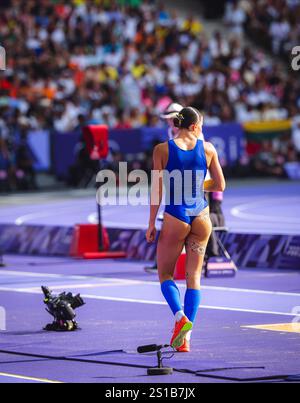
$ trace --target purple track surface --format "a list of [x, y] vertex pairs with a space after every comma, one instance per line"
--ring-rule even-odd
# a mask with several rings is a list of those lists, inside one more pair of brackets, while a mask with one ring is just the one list
[[[145, 383], [228, 382], [286, 375], [300, 374], [299, 353], [300, 332], [284, 332], [245, 327], [259, 325], [289, 324], [293, 321], [300, 322], [300, 271], [240, 271], [235, 279], [203, 280], [203, 299], [197, 323], [193, 333], [191, 354], [176, 354], [164, 364], [175, 368], [173, 376], [150, 377], [146, 376], [146, 368], [157, 365], [154, 354], [140, 355], [136, 354], [136, 347], [143, 344], [168, 343], [173, 325], [173, 318], [161, 295], [156, 275], [145, 274], [142, 263], [126, 261], [85, 261], [68, 259], [13, 256], [5, 256], [6, 267], [0, 269], [0, 382], [70, 382]], [[298, 182], [270, 181], [244, 181], [230, 183], [226, 192], [224, 206], [227, 224], [232, 232], [284, 234], [300, 234], [300, 194]], [[0, 197], [1, 224], [5, 223], [72, 226], [76, 223], [96, 222], [94, 191], [67, 191], [60, 193], [49, 193]], [[48, 333], [41, 330], [51, 319], [44, 309], [40, 285], [49, 286], [54, 292], [69, 291], [81, 293], [86, 301], [86, 305], [78, 310], [78, 320], [83, 330], [73, 333]], [[104, 224], [109, 227], [145, 228], [148, 217], [148, 207], [119, 207], [107, 206], [103, 208]], [[185, 283], [179, 283], [183, 298]], [[189, 374], [181, 369], [198, 372]]]
[[[225, 194], [224, 209], [227, 224], [231, 232], [264, 234], [263, 233], [296, 235], [300, 233], [300, 187], [299, 182], [273, 181], [244, 181], [229, 183]], [[19, 225], [26, 224], [72, 226], [78, 223], [97, 222], [94, 191], [70, 191], [59, 193], [51, 193], [35, 195], [5, 197], [0, 200], [1, 214], [0, 224], [15, 223]], [[103, 211], [103, 222], [107, 227], [126, 228], [145, 228], [148, 220], [148, 206], [127, 206], [123, 207], [117, 206], [104, 206]]]
[[[168, 343], [173, 325], [173, 318], [162, 298], [156, 276], [144, 273], [142, 263], [123, 261], [86, 262], [69, 259], [5, 256], [6, 267], [0, 270], [0, 304], [6, 311], [6, 331], [0, 332], [0, 382], [73, 382], [142, 383], [231, 382], [235, 379], [247, 379], [300, 374], [299, 353], [300, 334], [249, 329], [242, 326], [289, 323], [295, 318], [295, 307], [300, 305], [300, 272], [240, 271], [235, 279], [203, 280], [203, 301], [193, 335], [192, 354], [176, 354], [164, 363], [177, 369], [173, 376], [147, 377], [145, 368], [157, 365], [152, 353], [145, 356], [136, 354], [136, 347], [143, 344]], [[56, 292], [65, 290], [82, 293], [87, 304], [78, 310], [78, 320], [83, 330], [73, 333], [48, 333], [41, 330], [50, 319], [43, 306], [40, 285], [47, 285]], [[198, 371], [198, 375], [178, 372], [182, 369]], [[185, 284], [178, 282], [183, 294]]]

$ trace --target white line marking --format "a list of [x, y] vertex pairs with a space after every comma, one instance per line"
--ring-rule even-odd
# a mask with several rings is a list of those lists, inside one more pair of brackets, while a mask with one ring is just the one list
[[203, 289], [219, 291], [233, 292], [242, 293], [258, 294], [263, 295], [286, 296], [299, 298], [300, 297], [300, 293], [279, 292], [275, 291], [270, 291], [251, 289], [230, 288], [225, 287], [209, 286], [202, 286], [202, 290]]
[[[85, 201], [88, 205], [93, 202], [89, 199], [84, 201], [78, 200], [74, 201], [78, 204], [74, 206], [74, 202], [71, 205], [69, 201], [58, 202], [54, 202], [48, 203], [43, 206], [45, 211], [37, 211], [17, 217], [14, 221], [16, 225], [20, 226], [24, 224], [37, 219], [46, 218], [63, 214], [67, 210], [69, 214], [70, 211], [75, 212], [82, 211], [82, 203]], [[126, 228], [131, 224], [127, 222], [123, 223], [114, 221], [112, 222], [107, 221], [107, 216], [115, 216], [115, 209], [105, 209], [104, 223], [109, 227], [124, 226], [124, 230]], [[96, 213], [90, 213], [87, 218], [88, 222], [93, 224], [97, 223], [98, 218]], [[142, 228], [143, 229], [148, 227], [143, 224], [139, 224], [135, 225], [132, 225], [131, 228], [136, 229]], [[112, 205], [106, 207], [118, 207], [118, 205]], [[126, 202], [128, 198], [124, 197], [122, 200]], [[53, 203], [55, 208], [51, 210], [50, 207], [53, 207]], [[142, 199], [144, 200], [148, 202], [148, 199]], [[37, 204], [37, 209], [39, 206]]]
[[[107, 221], [104, 217], [103, 219], [104, 225], [108, 228], [116, 228], [123, 227], [124, 231], [129, 230], [147, 230], [147, 225], [143, 224], [135, 224], [125, 223], [120, 222], [117, 226], [116, 222]], [[157, 228], [159, 228], [158, 226]]]
[[[27, 214], [16, 218], [15, 220], [15, 224], [19, 226], [36, 219], [43, 218], [45, 218], [62, 214], [64, 214], [66, 210], [69, 214], [71, 210], [72, 211], [80, 211], [82, 208], [82, 202], [78, 201], [74, 201], [79, 205], [75, 206], [74, 207], [74, 203], [70, 204], [69, 202], [63, 202], [63, 205], [59, 205], [61, 204], [60, 202], [54, 203], [55, 205], [54, 206], [52, 202], [51, 205], [47, 204], [43, 206], [45, 211], [41, 211]], [[55, 208], [51, 210], [49, 207]], [[90, 204], [90, 201], [88, 201], [88, 204]]]
[[203, 305], [199, 307], [205, 309], [220, 310], [224, 311], [243, 312], [248, 313], [265, 314], [281, 316], [287, 316], [292, 317], [299, 316], [300, 318], [300, 314], [294, 315], [296, 314], [289, 313], [272, 311], [256, 310], [247, 309], [237, 308], [224, 307], [208, 306], [203, 306]]
[[[254, 310], [238, 308], [224, 307], [204, 305], [200, 305], [200, 309], [218, 310], [227, 311], [240, 312], [251, 313], [266, 314], [284, 316], [290, 316], [292, 317], [299, 316], [300, 318], [300, 314], [295, 315], [294, 313], [285, 313], [273, 311]], [[106, 300], [120, 302], [125, 302], [136, 303], [158, 305], [167, 305], [167, 303], [163, 301], [159, 301], [141, 300], [126, 298], [113, 297], [99, 296], [90, 295], [86, 294], [87, 295], [82, 295], [83, 298], [101, 300]]]
[[[131, 285], [139, 285], [137, 284], [159, 286], [159, 282], [144, 281], [138, 280], [128, 280], [116, 278], [111, 278], [79, 276], [69, 276], [58, 274], [23, 272], [5, 270], [0, 272], [0, 275], [10, 275], [20, 277], [26, 276], [27, 277], [52, 278], [82, 280], [87, 280], [96, 279], [97, 283], [80, 284], [64, 285], [59, 286], [53, 285], [53, 289], [73, 288], [78, 287], [86, 288], [102, 286]], [[267, 295], [293, 297], [300, 297], [300, 293], [294, 293], [258, 290], [248, 289], [232, 288], [212, 286], [203, 286], [202, 289], [207, 290], [229, 292]], [[203, 305], [199, 308], [206, 309], [219, 310], [252, 313], [265, 314], [295, 317], [296, 316], [300, 316], [293, 313], [289, 313], [273, 311], [256, 310], [239, 308], [212, 306]], [[87, 294], [82, 296], [85, 298], [100, 300], [106, 300], [113, 301], [160, 305], [166, 305], [166, 302], [160, 301], [143, 300], [127, 298], [121, 298], [105, 296], [100, 296]], [[24, 288], [18, 288], [0, 287], [0, 291], [40, 294], [41, 292], [38, 287]], [[185, 284], [179, 284], [179, 287], [185, 288]], [[103, 281], [104, 283], [99, 283], [99, 281]]]
[[22, 277], [45, 278], [54, 279], [77, 280], [86, 280], [90, 281], [92, 279], [99, 281], [121, 283], [119, 282], [125, 283], [134, 281], [136, 280], [131, 280], [115, 278], [103, 277], [90, 276], [70, 275], [58, 274], [46, 273], [24, 272], [5, 270], [1, 270], [0, 273], [0, 277], [3, 276], [11, 276]]
[[[107, 218], [107, 212], [106, 212], [104, 217], [103, 218], [103, 222], [107, 228], [116, 228], [116, 227], [120, 228], [124, 228], [124, 230], [132, 229], [141, 230], [146, 230], [147, 228], [147, 224], [139, 223], [133, 224], [126, 222], [121, 222], [109, 221]], [[88, 216], [88, 222], [92, 224], [96, 224], [98, 223], [98, 219], [97, 214], [93, 213]]]
[[19, 217], [15, 220], [15, 224], [19, 226], [23, 225], [24, 223], [32, 220], [38, 218], [43, 218], [48, 216], [48, 213], [35, 213], [33, 214], [29, 214]]
[[64, 382], [50, 380], [48, 379], [39, 378], [24, 376], [15, 374], [5, 373], [0, 372], [0, 376], [5, 377], [31, 381], [44, 383], [53, 384], [61, 384]]
[[[300, 314], [273, 311], [255, 310], [239, 308], [225, 307], [204, 305], [200, 305], [200, 309], [218, 310], [225, 311], [240, 312], [262, 314], [276, 315], [279, 316], [300, 317]], [[102, 300], [121, 302], [135, 303], [153, 305], [167, 305], [167, 303], [163, 301], [144, 300], [138, 299], [105, 296], [101, 296], [86, 294], [82, 294], [82, 297], [87, 299]], [[32, 288], [24, 289], [13, 289], [0, 287], [0, 291], [4, 291], [21, 293], [36, 294], [40, 294], [40, 290]]]
[[[56, 274], [44, 273], [24, 272], [4, 270], [0, 270], [0, 277], [3, 275], [10, 275], [20, 277], [56, 278], [60, 279], [71, 280], [86, 280], [90, 281], [94, 279], [101, 282], [121, 283], [125, 284], [132, 285], [136, 284], [160, 286], [160, 283], [157, 281], [129, 280], [120, 278], [115, 278], [101, 277], [72, 275]], [[300, 298], [300, 293], [296, 293], [276, 291], [271, 291], [255, 289], [249, 289], [237, 288], [214, 286], [204, 286], [200, 287], [204, 290], [225, 291], [225, 292], [248, 293], [252, 294], [269, 295], [295, 297]], [[180, 287], [185, 289], [186, 285], [182, 283], [178, 283], [179, 288]], [[4, 289], [0, 287], [0, 290], [6, 291], [10, 289], [8, 288]], [[72, 286], [77, 286], [76, 282]]]
[[[258, 294], [265, 295], [288, 296], [300, 298], [300, 293], [295, 293], [275, 291], [260, 290], [254, 289], [249, 289], [235, 288], [215, 286], [201, 286], [202, 290], [209, 290], [231, 292], [243, 293]], [[136, 284], [136, 285], [140, 284], [145, 285], [153, 285], [159, 287], [160, 283], [156, 281], [131, 280], [132, 284]], [[183, 283], [178, 283], [177, 286], [181, 288], [186, 288], [186, 285]], [[115, 280], [122, 281], [122, 279], [116, 278], [113, 279]], [[97, 278], [101, 280], [103, 279]]]
[[82, 280], [83, 279], [87, 279], [90, 277], [84, 276], [67, 275], [62, 274], [42, 273], [29, 272], [25, 272], [9, 270], [1, 270], [0, 275], [0, 276], [4, 275], [22, 277], [32, 277], [43, 278], [41, 277], [48, 278], [61, 278], [78, 279]]
[[[53, 291], [65, 290], [70, 289], [82, 289], [108, 287], [113, 287], [135, 285], [135, 282], [126, 281], [124, 282], [118, 282], [96, 283], [91, 283], [79, 284], [75, 283], [71, 284], [55, 285], [51, 285], [49, 288]], [[22, 292], [23, 290], [24, 292], [31, 291], [40, 293], [42, 288], [38, 287], [33, 287], [31, 288], [18, 288], [18, 291]]]
[[[264, 200], [254, 202], [242, 204], [234, 207], [230, 210], [232, 216], [244, 219], [251, 220], [269, 222], [273, 223], [278, 221], [280, 222], [292, 224], [300, 224], [300, 221], [297, 221], [296, 217], [273, 216], [269, 215], [253, 213], [247, 213], [244, 211], [252, 208], [261, 207], [265, 203], [267, 203], [267, 206], [270, 206], [270, 202], [269, 198]], [[292, 198], [280, 198], [276, 200], [272, 200], [272, 204], [278, 203], [283, 206], [285, 200], [290, 205]], [[300, 197], [294, 197], [295, 201], [300, 202]]]

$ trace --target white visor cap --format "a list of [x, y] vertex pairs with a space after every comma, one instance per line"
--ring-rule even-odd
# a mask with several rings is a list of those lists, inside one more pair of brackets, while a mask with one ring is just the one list
[[160, 116], [161, 119], [170, 119], [175, 118], [177, 114], [181, 112], [184, 108], [183, 106], [177, 103], [171, 103], [167, 108]]

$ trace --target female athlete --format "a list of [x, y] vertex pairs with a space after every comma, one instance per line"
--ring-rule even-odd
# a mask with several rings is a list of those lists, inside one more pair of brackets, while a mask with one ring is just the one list
[[[196, 109], [189, 107], [183, 109], [174, 120], [174, 125], [180, 129], [176, 138], [155, 147], [153, 157], [154, 165], [153, 176], [159, 179], [152, 182], [151, 201], [149, 226], [146, 236], [148, 243], [154, 242], [156, 237], [156, 219], [163, 195], [163, 181], [169, 190], [169, 199], [166, 204], [163, 226], [158, 241], [157, 255], [158, 269], [162, 292], [175, 317], [175, 326], [170, 345], [181, 352], [189, 352], [191, 331], [197, 315], [201, 299], [200, 285], [202, 268], [207, 245], [212, 229], [208, 204], [204, 196], [204, 191], [215, 192], [225, 190], [225, 181], [216, 150], [211, 143], [203, 141], [202, 127], [203, 123], [203, 117]], [[186, 251], [186, 281], [187, 287], [183, 310], [179, 290], [174, 281], [174, 272], [176, 263], [185, 245]], [[205, 182], [206, 170], [210, 171], [211, 179]], [[178, 181], [178, 171], [182, 179]], [[180, 201], [178, 201], [178, 195], [181, 191]], [[169, 182], [166, 184], [166, 176]]]

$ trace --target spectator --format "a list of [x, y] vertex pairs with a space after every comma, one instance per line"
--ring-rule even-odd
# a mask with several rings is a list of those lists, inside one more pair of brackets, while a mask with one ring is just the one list
[[285, 60], [289, 60], [289, 56], [293, 47], [299, 45], [300, 41], [300, 29], [299, 25], [300, 9], [300, 0], [263, 0], [250, 2], [249, 0], [244, 0], [240, 2], [240, 7], [246, 11], [248, 18], [246, 25], [246, 30], [254, 40], [270, 49], [275, 55], [284, 56]]
[[[295, 43], [300, 30], [296, 20], [298, 1], [271, 1], [250, 2], [246, 0], [230, 2], [225, 18], [235, 38], [227, 38], [218, 31], [211, 37], [207, 37], [202, 23], [192, 15], [182, 22], [175, 13], [171, 14], [163, 6], [151, 1], [108, 1], [69, 2], [63, 6], [48, 0], [44, 2], [19, 0], [11, 0], [10, 7], [3, 8], [0, 17], [0, 39], [9, 54], [7, 71], [0, 76], [0, 130], [4, 130], [1, 122], [3, 114], [11, 117], [17, 109], [19, 115], [15, 128], [20, 124], [20, 119], [26, 118], [28, 127], [37, 129], [44, 128], [67, 132], [77, 127], [79, 114], [90, 115], [93, 122], [104, 122], [112, 126], [123, 125], [122, 117], [117, 111], [123, 109], [131, 125], [158, 125], [154, 117], [173, 99], [182, 104], [194, 104], [217, 122], [221, 119], [242, 121], [247, 117], [235, 105], [242, 96], [246, 112], [249, 107], [253, 116], [259, 114], [263, 102], [265, 120], [274, 117], [274, 110], [283, 110], [287, 117], [296, 99], [299, 103], [299, 83], [292, 77], [287, 79], [261, 52], [252, 51], [242, 45], [236, 36], [243, 30], [246, 14], [248, 18], [247, 28], [265, 29], [265, 35], [276, 34], [276, 47], [284, 50], [288, 43]], [[277, 36], [278, 30], [271, 25], [280, 22], [280, 42]]]
[[300, 115], [299, 115], [295, 117], [294, 117], [293, 121], [292, 134], [292, 138], [293, 144], [297, 153], [298, 153], [300, 159]]
[[271, 37], [272, 43], [272, 49], [274, 53], [274, 54], [278, 55], [283, 49], [283, 45], [287, 40], [289, 36], [291, 29], [291, 28], [290, 24], [286, 18], [287, 17], [281, 16], [283, 17], [278, 18], [278, 20], [274, 20], [271, 24], [269, 33]]
[[[297, 75], [284, 72], [261, 51], [246, 46], [240, 35], [245, 31], [279, 55], [290, 53], [291, 46], [300, 43], [300, 29], [299, 25], [300, 1], [296, 0], [229, 1], [224, 18], [232, 33], [228, 36], [216, 31], [211, 37], [207, 35], [204, 25], [194, 16], [189, 16], [184, 20], [167, 10], [162, 2], [158, 3], [151, 0], [121, 0], [115, 1], [95, 0], [67, 2], [63, 4], [49, 0], [10, 0], [0, 5], [0, 41], [5, 47], [9, 56], [7, 70], [0, 73], [0, 136], [2, 140], [1, 163], [10, 187], [15, 187], [18, 183], [14, 177], [22, 171], [29, 181], [29, 186], [34, 187], [33, 164], [27, 146], [19, 144], [20, 133], [33, 129], [51, 129], [67, 133], [81, 127], [83, 120], [90, 123], [103, 123], [116, 128], [160, 127], [161, 122], [156, 118], [173, 100], [184, 105], [193, 105], [206, 115], [206, 124], [216, 125], [222, 122], [285, 119], [300, 115], [300, 82]], [[266, 165], [269, 173], [275, 168], [275, 175], [279, 172], [281, 156], [264, 145], [256, 164], [257, 170], [263, 173], [261, 166]], [[79, 153], [77, 163], [84, 166], [85, 171], [94, 171], [94, 167], [90, 167], [85, 155]], [[293, 139], [298, 151], [299, 124], [294, 122]], [[218, 4], [217, 10], [223, 12], [224, 2], [209, 0], [208, 5]], [[273, 159], [275, 164], [267, 165]]]
[[119, 110], [117, 114], [117, 123], [115, 126], [116, 129], [128, 129], [132, 128], [131, 123], [125, 112], [121, 110]]
[[244, 33], [244, 29], [243, 25], [245, 24], [247, 16], [243, 8], [238, 0], [234, 0], [232, 3], [228, 3], [227, 6], [225, 14], [225, 22], [228, 26], [233, 34], [241, 35]]
[[23, 190], [29, 190], [27, 189], [33, 190], [37, 189], [36, 176], [33, 158], [29, 146], [28, 146], [26, 133], [22, 133], [21, 137], [21, 141], [18, 146], [16, 152], [16, 177], [19, 183], [19, 187]]
[[255, 173], [259, 176], [273, 176], [282, 177], [285, 175], [284, 166], [285, 160], [283, 156], [282, 156], [280, 152], [275, 152], [273, 145], [271, 141], [264, 141], [261, 148], [260, 152], [255, 155], [253, 162]]
[[10, 185], [9, 180], [9, 170], [10, 166], [9, 153], [5, 139], [0, 136], [0, 191], [5, 191], [9, 190]]

